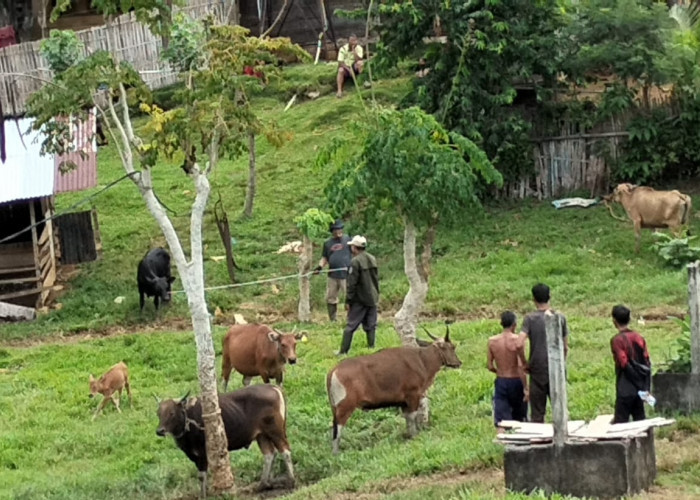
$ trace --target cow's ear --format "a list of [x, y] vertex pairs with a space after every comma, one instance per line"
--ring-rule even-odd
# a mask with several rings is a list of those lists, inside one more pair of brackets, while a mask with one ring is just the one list
[[89, 381], [92, 382], [95, 380], [92, 374], [89, 374]]
[[176, 279], [176, 277], [171, 277], [168, 279], [168, 283], [173, 283]]
[[270, 341], [271, 342], [275, 342], [279, 341], [280, 337], [280, 334], [276, 332], [272, 331], [270, 332], [268, 332], [268, 337]]
[[306, 342], [308, 341], [307, 332], [305, 331], [301, 331], [294, 336], [297, 341]]

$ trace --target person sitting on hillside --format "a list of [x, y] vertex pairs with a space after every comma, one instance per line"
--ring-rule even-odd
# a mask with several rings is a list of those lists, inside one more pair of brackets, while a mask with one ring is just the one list
[[357, 37], [353, 34], [348, 38], [348, 43], [342, 46], [338, 54], [337, 92], [336, 96], [341, 99], [344, 84], [347, 78], [353, 79], [362, 72], [364, 63], [363, 58], [364, 52], [362, 46], [359, 45]]

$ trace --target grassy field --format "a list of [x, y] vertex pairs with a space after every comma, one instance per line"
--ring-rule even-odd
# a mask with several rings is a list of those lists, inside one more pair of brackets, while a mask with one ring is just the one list
[[[300, 364], [289, 368], [285, 386], [289, 404], [289, 436], [300, 487], [286, 496], [293, 499], [354, 498], [526, 498], [503, 491], [501, 447], [492, 443], [491, 400], [493, 377], [485, 368], [485, 339], [498, 331], [496, 317], [506, 307], [522, 315], [531, 309], [530, 287], [539, 280], [551, 284], [554, 305], [566, 313], [570, 323], [569, 398], [571, 418], [584, 419], [611, 412], [614, 395], [612, 359], [609, 350], [611, 305], [622, 301], [632, 308], [637, 326], [647, 339], [656, 366], [671, 355], [679, 327], [665, 319], [668, 314], [684, 314], [687, 289], [685, 272], [666, 269], [648, 247], [653, 238], [645, 232], [642, 252], [635, 256], [632, 227], [612, 219], [603, 207], [556, 210], [547, 202], [526, 201], [521, 203], [489, 202], [482, 213], [466, 213], [459, 226], [443, 231], [438, 237], [425, 317], [438, 332], [441, 317], [457, 318], [453, 330], [463, 368], [440, 373], [431, 392], [432, 426], [411, 442], [403, 438], [404, 422], [396, 410], [356, 413], [346, 429], [340, 457], [330, 456], [330, 413], [324, 386], [325, 374], [337, 362], [333, 354], [340, 342], [340, 326], [325, 323], [324, 278], [313, 278], [314, 324], [308, 325], [310, 341], [298, 347]], [[149, 247], [165, 244], [133, 185], [124, 182], [96, 198], [104, 249], [101, 260], [84, 265], [58, 301], [62, 306], [32, 323], [0, 326], [0, 499], [114, 499], [189, 498], [197, 492], [196, 469], [170, 440], [157, 438], [154, 395], [174, 398], [197, 388], [194, 344], [182, 294], [157, 316], [150, 301], [143, 313], [139, 313], [135, 265]], [[220, 194], [229, 215], [242, 282], [295, 273], [296, 257], [274, 253], [287, 241], [298, 239], [292, 218], [310, 207], [321, 205], [326, 173], [312, 167], [318, 146], [344, 133], [343, 125], [361, 117], [362, 106], [354, 90], [341, 101], [330, 95], [333, 69], [322, 67], [288, 69], [286, 84], [261, 92], [256, 101], [263, 113], [294, 134], [279, 150], [259, 141], [259, 191], [253, 218], [240, 220], [248, 167], [245, 159], [223, 162], [212, 178], [214, 201]], [[672, 499], [700, 496], [700, 417], [681, 418], [675, 428], [662, 430], [658, 442], [659, 486], [644, 498]], [[297, 282], [288, 281], [208, 293], [210, 311], [218, 309], [215, 345], [220, 354], [220, 340], [235, 311], [250, 321], [274, 321], [281, 327], [292, 327], [296, 310]], [[406, 290], [398, 228], [377, 229], [349, 220], [347, 232], [367, 234], [371, 251], [379, 257], [382, 294], [379, 348], [398, 344], [390, 321]], [[120, 359], [130, 365], [135, 405], [118, 415], [111, 406], [94, 422], [89, 421], [98, 401], [88, 399], [88, 373], [98, 375]], [[186, 230], [193, 189], [175, 161], [154, 170], [155, 189], [162, 200], [177, 213], [175, 227]], [[224, 263], [210, 259], [225, 253], [209, 210], [205, 230], [206, 281], [209, 287], [229, 282]], [[252, 485], [259, 477], [263, 459], [255, 447], [231, 454], [238, 485]], [[101, 187], [123, 174], [114, 148], [100, 150], [99, 171]], [[379, 82], [374, 87], [380, 102], [393, 103], [407, 89], [407, 78]], [[302, 101], [282, 113], [289, 95], [298, 89], [319, 89], [326, 94], [314, 101]], [[67, 207], [86, 193], [59, 196], [57, 208]], [[363, 334], [357, 335], [352, 354], [365, 353]]]

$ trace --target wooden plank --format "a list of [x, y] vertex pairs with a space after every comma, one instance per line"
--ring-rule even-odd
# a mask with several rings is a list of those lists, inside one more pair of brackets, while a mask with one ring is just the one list
[[40, 281], [41, 277], [35, 276], [31, 276], [33, 277], [26, 278], [10, 279], [0, 280], [0, 285], [15, 284], [19, 284], [36, 282]]
[[19, 274], [23, 273], [34, 272], [36, 267], [32, 266], [26, 266], [24, 267], [10, 268], [4, 269], [0, 269], [0, 275], [7, 274]]
[[3, 302], [0, 302], [0, 319], [9, 320], [32, 320], [36, 318], [36, 309]]
[[24, 290], [16, 292], [8, 293], [0, 295], [0, 301], [2, 301], [16, 298], [35, 294], [39, 294], [42, 290], [42, 287], [38, 287], [32, 289]]
[[551, 403], [553, 420], [554, 443], [557, 448], [561, 449], [565, 443], [568, 433], [567, 423], [568, 419], [566, 379], [565, 368], [564, 343], [562, 332], [561, 316], [548, 309], [545, 314], [545, 323], [547, 339], [548, 365]]
[[700, 285], [700, 280], [698, 276], [700, 261], [697, 261], [687, 266], [688, 272], [688, 290], [689, 298], [688, 300], [690, 313], [691, 339], [691, 374], [700, 374], [700, 293], [699, 289]]

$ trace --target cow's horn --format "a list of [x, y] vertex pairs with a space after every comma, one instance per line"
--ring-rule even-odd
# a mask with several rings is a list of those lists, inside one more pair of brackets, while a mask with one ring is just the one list
[[437, 338], [428, 331], [426, 327], [422, 326], [421, 326], [428, 336], [433, 340], [438, 340]]
[[294, 334], [297, 328], [297, 325], [294, 325], [293, 329], [291, 333], [292, 334]]
[[153, 395], [153, 396], [157, 403], [160, 404], [161, 400], [154, 392]]
[[445, 342], [450, 342], [450, 331], [449, 326], [451, 322], [446, 321], [445, 323], [446, 325], [446, 332], [445, 339], [444, 337]]
[[188, 390], [187, 392], [182, 398], [180, 402], [182, 403], [186, 402], [187, 399], [191, 391]]

